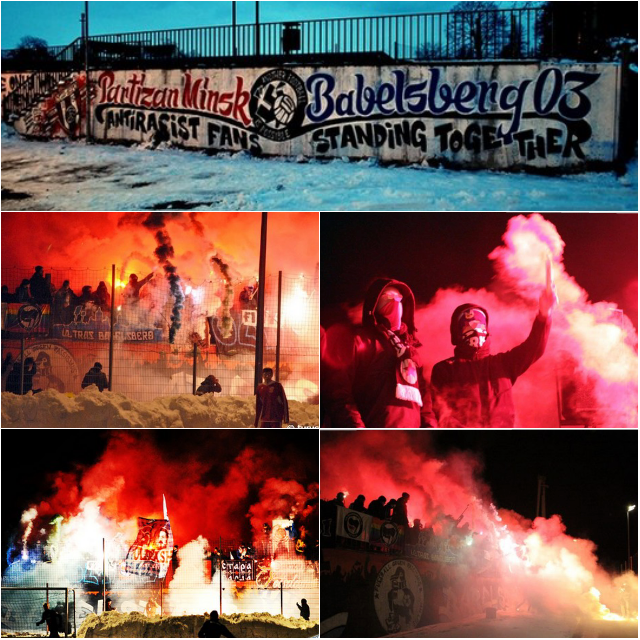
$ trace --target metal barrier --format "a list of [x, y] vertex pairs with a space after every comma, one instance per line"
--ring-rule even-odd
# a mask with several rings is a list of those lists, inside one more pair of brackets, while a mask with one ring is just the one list
[[[89, 62], [92, 67], [139, 65], [190, 65], [219, 59], [282, 56], [310, 56], [371, 54], [382, 55], [395, 60], [524, 59], [540, 56], [540, 39], [536, 34], [544, 12], [539, 7], [473, 11], [309, 20], [294, 22], [279, 22], [186, 28], [99, 35], [92, 35], [89, 40]], [[43, 63], [62, 66], [84, 62], [83, 41], [79, 38], [67, 47], [52, 47], [48, 49], [49, 60]], [[18, 50], [2, 50], [3, 64], [10, 65]]]

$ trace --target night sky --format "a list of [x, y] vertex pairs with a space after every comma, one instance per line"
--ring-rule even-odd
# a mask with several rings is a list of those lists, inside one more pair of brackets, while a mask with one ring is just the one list
[[[500, 245], [509, 219], [518, 214], [510, 213], [321, 213], [321, 301], [324, 325], [327, 321], [331, 305], [361, 302], [368, 284], [374, 277], [387, 276], [406, 282], [412, 289], [418, 303], [427, 303], [439, 289], [459, 285], [465, 289], [489, 287], [493, 274], [492, 263], [487, 257], [494, 248]], [[638, 232], [638, 218], [636, 214], [582, 213], [543, 213], [544, 218], [553, 223], [566, 244], [564, 258], [566, 269], [589, 294], [592, 302], [603, 300], [618, 303], [637, 328]]]
[[[436, 457], [443, 457], [454, 450], [467, 450], [481, 455], [484, 461], [484, 472], [480, 475], [490, 489], [497, 507], [512, 510], [532, 520], [535, 516], [538, 474], [545, 476], [548, 487], [546, 495], [547, 517], [558, 513], [567, 527], [567, 534], [591, 540], [598, 546], [597, 555], [602, 565], [609, 570], [618, 569], [627, 556], [626, 505], [637, 504], [638, 431], [599, 430], [507, 431], [483, 430], [417, 431], [409, 433], [410, 438], [415, 438], [415, 449], [432, 450]], [[347, 438], [343, 445], [356, 451], [358, 438], [366, 434], [362, 432], [348, 433], [322, 432], [321, 448], [337, 439]], [[630, 515], [632, 553], [637, 554], [637, 508]], [[355, 495], [358, 487], [349, 487], [349, 491]], [[389, 439], [395, 437], [394, 432], [388, 432]]]

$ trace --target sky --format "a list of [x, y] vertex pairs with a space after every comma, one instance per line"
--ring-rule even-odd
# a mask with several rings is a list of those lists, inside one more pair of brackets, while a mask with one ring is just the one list
[[[223, 1], [127, 1], [124, 9], [125, 1], [92, 1], [89, 6], [90, 32], [96, 35], [137, 31], [231, 24], [231, 2]], [[43, 38], [50, 46], [67, 45], [80, 36], [80, 16], [84, 9], [84, 2], [68, 1], [44, 1], [34, 2], [13, 0], [1, 2], [1, 27], [2, 49], [14, 48], [24, 36]], [[422, 2], [403, 1], [395, 2], [366, 2], [354, 1], [336, 2], [314, 1], [296, 2], [264, 1], [260, 4], [261, 22], [272, 22], [347, 17], [359, 17], [447, 11], [457, 3], [436, 1]], [[238, 2], [238, 23], [255, 23], [255, 2]]]
[[[592, 540], [598, 547], [597, 555], [602, 563], [616, 569], [625, 560], [627, 543], [626, 520], [626, 506], [637, 503], [637, 452], [638, 436], [636, 431], [560, 430], [536, 431], [456, 430], [404, 432], [413, 452], [425, 451], [440, 459], [455, 451], [470, 451], [481, 459], [478, 476], [488, 485], [495, 505], [500, 509], [510, 509], [529, 519], [536, 517], [537, 475], [545, 475], [548, 488], [546, 494], [547, 518], [556, 513], [562, 516], [569, 535]], [[357, 467], [359, 443], [381, 436], [379, 431], [325, 432], [321, 436], [321, 499], [331, 499], [335, 494], [327, 496], [328, 478], [325, 467], [327, 444], [340, 443]], [[402, 459], [392, 458], [393, 452], [389, 447], [381, 455], [396, 469], [398, 478], [402, 475]], [[630, 514], [632, 550], [636, 552], [637, 524], [637, 511]], [[344, 486], [353, 498], [363, 490], [357, 486]], [[400, 437], [394, 432], [386, 432], [390, 447]], [[366, 496], [368, 502], [380, 493]], [[385, 494], [388, 499], [396, 496]]]
[[[360, 302], [370, 280], [379, 276], [393, 277], [410, 285], [419, 303], [427, 303], [439, 288], [458, 286], [468, 289], [487, 287], [493, 276], [493, 263], [488, 258], [489, 253], [500, 244], [508, 222], [516, 213], [449, 213], [373, 213], [363, 214], [321, 213], [321, 264], [322, 282], [321, 303], [325, 313], [328, 306], [346, 302], [353, 304]], [[637, 327], [638, 215], [598, 213], [544, 213], [543, 217], [555, 225], [565, 243], [564, 258], [566, 269], [589, 294], [592, 301], [605, 300], [618, 303]]]

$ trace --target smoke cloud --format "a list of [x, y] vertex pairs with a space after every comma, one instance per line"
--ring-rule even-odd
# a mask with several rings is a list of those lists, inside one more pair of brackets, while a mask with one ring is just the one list
[[[388, 501], [409, 492], [408, 513], [409, 522], [419, 518], [425, 527], [432, 527], [436, 535], [448, 537], [446, 526], [459, 519], [458, 527], [472, 534], [474, 552], [490, 558], [499, 568], [500, 582], [504, 593], [517, 604], [525, 603], [539, 613], [573, 614], [603, 617], [603, 607], [618, 615], [630, 616], [637, 597], [637, 577], [632, 573], [613, 577], [599, 566], [593, 541], [571, 537], [559, 515], [531, 520], [507, 509], [499, 509], [494, 506], [489, 488], [482, 479], [483, 461], [470, 451], [454, 451], [446, 455], [436, 455], [425, 432], [418, 442], [416, 433], [398, 432], [367, 431], [354, 434], [333, 434], [322, 442], [322, 500], [330, 500], [339, 492], [348, 492], [347, 505], [359, 494], [365, 494], [367, 502], [383, 494]], [[591, 589], [596, 589], [601, 595], [596, 597]]]

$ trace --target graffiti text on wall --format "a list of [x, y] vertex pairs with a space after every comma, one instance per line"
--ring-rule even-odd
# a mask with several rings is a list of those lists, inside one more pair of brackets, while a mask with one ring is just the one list
[[[425, 156], [431, 155], [492, 152], [511, 145], [520, 157], [529, 160], [552, 156], [586, 159], [582, 145], [592, 138], [592, 128], [585, 120], [592, 110], [592, 100], [587, 90], [599, 80], [601, 73], [548, 67], [534, 77], [501, 84], [498, 80], [466, 80], [453, 83], [447, 80], [443, 69], [429, 68], [426, 76], [414, 81], [406, 70], [390, 70], [385, 81], [370, 82], [363, 73], [355, 73], [353, 85], [346, 87], [336, 76], [326, 72], [313, 72], [305, 81], [291, 70], [275, 69], [262, 74], [254, 82], [238, 74], [223, 87], [215, 86], [214, 78], [193, 76], [191, 72], [184, 72], [180, 87], [154, 86], [145, 73], [135, 73], [121, 81], [112, 70], [102, 73], [97, 82], [96, 118], [107, 134], [120, 129], [154, 136], [156, 140], [217, 149], [242, 149], [260, 153], [262, 141], [282, 142], [310, 134], [314, 151], [319, 155], [334, 154], [339, 150], [414, 149]], [[466, 124], [453, 124], [462, 119]]]

